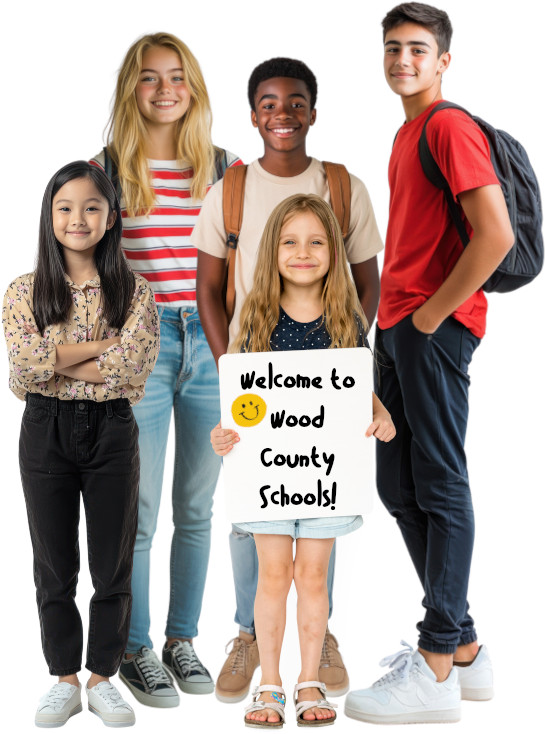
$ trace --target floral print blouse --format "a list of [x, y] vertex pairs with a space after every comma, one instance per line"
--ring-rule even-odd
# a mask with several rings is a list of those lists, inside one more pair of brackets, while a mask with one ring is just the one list
[[[155, 364], [159, 348], [159, 323], [153, 292], [143, 276], [135, 274], [136, 286], [125, 324], [120, 330], [109, 327], [102, 316], [100, 279], [98, 275], [80, 285], [74, 283], [66, 276], [72, 294], [73, 304], [68, 322], [47, 327], [42, 334], [38, 333], [32, 307], [33, 273], [19, 277], [10, 284], [4, 297], [2, 319], [7, 344], [10, 369], [9, 386], [18, 398], [24, 399], [27, 392], [36, 393], [65, 400], [91, 400], [99, 402], [122, 397], [134, 404], [144, 397], [144, 385]], [[116, 336], [121, 337], [121, 343], [110, 346], [95, 360], [104, 383], [91, 383], [55, 374], [56, 345], [70, 344], [107, 339]]]

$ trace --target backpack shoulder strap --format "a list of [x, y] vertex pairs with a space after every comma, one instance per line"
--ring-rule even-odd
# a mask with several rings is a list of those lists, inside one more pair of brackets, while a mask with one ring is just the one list
[[222, 179], [228, 167], [227, 152], [223, 149], [218, 147], [214, 147], [214, 161], [213, 184]]
[[243, 218], [244, 195], [247, 170], [247, 164], [226, 168], [223, 177], [223, 212], [224, 226], [227, 237], [226, 244], [229, 249], [226, 263], [227, 267], [226, 302], [226, 310], [229, 323], [234, 313], [235, 301], [235, 273], [236, 251]]
[[344, 165], [324, 161], [323, 166], [327, 177], [330, 194], [331, 206], [336, 217], [341, 227], [343, 238], [346, 238], [349, 230], [351, 205], [351, 185], [349, 173]]
[[113, 162], [107, 147], [103, 147], [104, 163], [104, 169], [107, 176], [111, 179], [112, 177], [112, 166]]
[[223, 178], [223, 215], [225, 231], [227, 236], [226, 244], [229, 248], [236, 249], [242, 224], [243, 215], [245, 184], [247, 169], [247, 165], [242, 165], [227, 168], [224, 173]]
[[432, 184], [443, 191], [446, 198], [447, 204], [451, 218], [456, 227], [459, 236], [465, 248], [470, 240], [458, 206], [447, 181], [440, 168], [433, 156], [429, 147], [427, 136], [427, 126], [431, 118], [438, 112], [444, 109], [456, 109], [460, 110], [471, 117], [470, 113], [461, 106], [446, 101], [438, 103], [428, 116], [424, 124], [419, 140], [419, 157], [425, 175]]
[[111, 181], [115, 189], [117, 196], [120, 201], [121, 197], [121, 189], [118, 172], [117, 166], [110, 153], [107, 146], [103, 147], [104, 159], [104, 169], [106, 174]]

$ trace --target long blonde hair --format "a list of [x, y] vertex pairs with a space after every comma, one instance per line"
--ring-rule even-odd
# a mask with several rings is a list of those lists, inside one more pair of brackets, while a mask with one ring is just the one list
[[368, 325], [359, 300], [354, 283], [349, 271], [341, 229], [331, 207], [321, 198], [315, 195], [296, 194], [286, 199], [275, 208], [268, 219], [260, 242], [253, 286], [241, 310], [239, 334], [229, 351], [236, 352], [270, 352], [270, 339], [279, 319], [280, 298], [283, 289], [282, 278], [278, 269], [278, 251], [283, 224], [298, 214], [308, 212], [314, 214], [323, 226], [327, 236], [330, 258], [330, 267], [324, 279], [322, 294], [323, 322], [331, 339], [330, 348], [357, 347], [360, 331], [356, 318], [357, 316], [366, 330]]
[[164, 47], [172, 50], [180, 56], [186, 84], [191, 95], [189, 109], [177, 123], [176, 136], [177, 158], [190, 164], [194, 172], [191, 188], [191, 196], [196, 199], [203, 199], [211, 179], [214, 165], [214, 148], [211, 138], [211, 128], [212, 118], [209, 97], [199, 64], [187, 46], [174, 35], [166, 33], [157, 33], [141, 36], [128, 50], [118, 75], [114, 102], [108, 125], [107, 142], [109, 151], [117, 166], [125, 204], [129, 216], [148, 214], [155, 205], [155, 196], [151, 186], [148, 164], [145, 152], [146, 126], [137, 105], [135, 90], [139, 79], [144, 53], [152, 47]]

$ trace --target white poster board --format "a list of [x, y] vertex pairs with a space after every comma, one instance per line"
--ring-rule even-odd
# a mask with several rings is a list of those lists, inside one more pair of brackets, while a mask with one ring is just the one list
[[223, 355], [219, 362], [222, 427], [236, 430], [241, 439], [224, 458], [223, 474], [227, 497], [227, 510], [230, 522], [244, 522], [362, 514], [371, 511], [375, 484], [374, 439], [365, 437], [365, 431], [372, 421], [372, 354], [367, 348], [353, 348]]

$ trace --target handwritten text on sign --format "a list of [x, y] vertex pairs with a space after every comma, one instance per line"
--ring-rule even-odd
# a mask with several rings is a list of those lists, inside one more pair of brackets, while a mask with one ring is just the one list
[[238, 431], [241, 440], [224, 459], [224, 480], [229, 518], [235, 522], [361, 514], [370, 511], [374, 489], [374, 439], [365, 438], [364, 434], [372, 419], [372, 355], [368, 349], [358, 348], [223, 355], [220, 360], [220, 383], [222, 426]]

